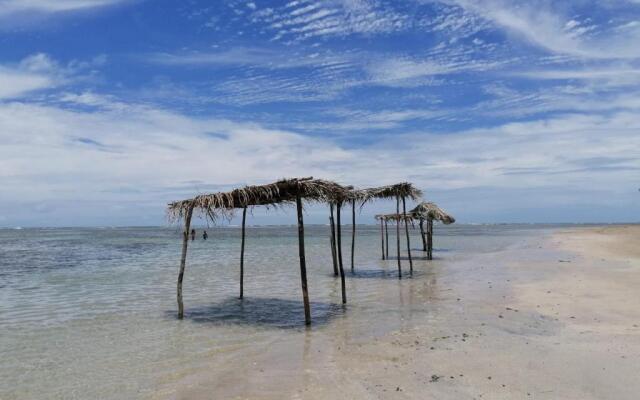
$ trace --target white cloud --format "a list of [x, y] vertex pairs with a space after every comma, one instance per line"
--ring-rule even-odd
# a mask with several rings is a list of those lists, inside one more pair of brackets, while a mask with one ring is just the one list
[[86, 10], [98, 7], [102, 7], [123, 2], [124, 0], [0, 0], [0, 17], [5, 17], [13, 14], [34, 12], [41, 13], [49, 13], [64, 12]]
[[640, 58], [640, 48], [637, 44], [640, 40], [640, 27], [635, 27], [626, 22], [621, 25], [630, 29], [617, 29], [617, 27], [597, 26], [565, 16], [559, 7], [554, 8], [550, 6], [536, 2], [493, 0], [454, 0], [450, 1], [467, 10], [483, 17], [501, 27], [526, 39], [532, 43], [552, 52], [596, 59], [617, 58]]
[[284, 6], [274, 9], [258, 10], [251, 15], [252, 21], [266, 24], [275, 34], [272, 40], [290, 40], [299, 41], [309, 39], [342, 36], [353, 34], [367, 35], [385, 33], [404, 30], [410, 26], [410, 20], [409, 16], [395, 11], [393, 7], [389, 7], [381, 2], [372, 0], [322, 0], [313, 3], [305, 2], [291, 2]]
[[560, 69], [541, 69], [511, 73], [515, 77], [523, 77], [534, 80], [577, 81], [583, 83], [586, 88], [602, 90], [609, 90], [625, 88], [627, 92], [634, 92], [640, 83], [640, 69], [630, 65], [618, 65], [612, 64], [601, 66], [585, 65], [581, 67], [577, 67]]
[[[610, 117], [575, 115], [568, 115], [528, 122], [512, 123], [485, 129], [475, 129], [446, 135], [421, 132], [395, 136], [372, 147], [357, 151], [359, 165], [349, 167], [361, 175], [355, 180], [363, 182], [369, 176], [390, 176], [401, 177], [411, 173], [411, 179], [427, 189], [431, 188], [450, 189], [458, 188], [491, 187], [506, 193], [516, 188], [564, 188], [567, 195], [574, 190], [583, 190], [600, 184], [612, 192], [623, 190], [631, 184], [640, 171], [640, 137], [636, 134], [640, 126], [640, 120], [635, 113], [620, 112]], [[376, 160], [375, 166], [368, 165], [368, 160]], [[382, 169], [375, 173], [371, 168]]]
[[0, 65], [0, 99], [17, 98], [38, 90], [53, 88], [61, 84], [63, 79], [61, 75], [60, 70], [55, 62], [45, 54], [35, 54], [24, 59], [16, 65]]
[[0, 99], [14, 98], [19, 97], [33, 91], [52, 87], [54, 84], [53, 80], [48, 76], [4, 68], [0, 67]]
[[418, 59], [413, 59], [392, 57], [388, 58], [375, 60], [368, 65], [367, 70], [372, 84], [395, 86], [415, 86], [429, 83], [430, 78], [463, 72], [482, 71], [488, 71], [504, 65], [508, 61], [490, 61], [467, 59], [457, 59], [456, 59], [452, 52], [450, 60], [444, 60], [442, 56], [434, 58]]
[[[265, 128], [257, 124], [207, 118], [197, 118], [147, 106], [110, 102], [109, 98], [89, 94], [67, 95], [65, 101], [98, 106], [90, 111], [14, 102], [0, 105], [0, 178], [3, 182], [2, 209], [22, 208], [24, 204], [68, 204], [66, 208], [53, 211], [58, 219], [97, 202], [130, 210], [147, 204], [152, 215], [161, 215], [165, 203], [179, 196], [188, 196], [214, 185], [235, 185], [264, 182], [286, 176], [316, 176], [364, 186], [410, 180], [426, 189], [469, 190], [479, 187], [492, 187], [497, 193], [534, 188], [572, 198], [572, 193], [580, 193], [594, 186], [606, 187], [609, 193], [623, 191], [637, 176], [640, 169], [640, 138], [638, 113], [618, 112], [608, 116], [568, 115], [534, 121], [442, 134], [420, 131], [374, 139], [372, 144], [346, 148], [331, 140], [305, 136], [289, 131]], [[391, 122], [421, 116], [416, 110], [412, 115], [392, 112], [380, 115], [380, 120]]]
[[287, 49], [270, 49], [250, 47], [235, 47], [230, 49], [211, 52], [165, 53], [158, 53], [146, 55], [143, 60], [149, 62], [167, 65], [204, 67], [209, 66], [253, 66], [270, 69], [282, 69], [306, 67], [327, 68], [348, 65], [354, 58], [348, 54], [335, 55], [328, 52], [322, 54], [305, 52], [293, 52]]
[[640, 78], [640, 70], [632, 67], [622, 68], [602, 68], [594, 67], [590, 69], [584, 69], [546, 70], [532, 71], [517, 73], [513, 75], [539, 79], [562, 80], [568, 79], [587, 80], [597, 80], [605, 78], [607, 79], [616, 77], [623, 78], [629, 78], [627, 82], [638, 82], [638, 78]]
[[57, 199], [86, 201], [109, 195], [124, 187], [133, 187], [141, 191], [155, 190], [178, 185], [182, 182], [196, 180], [224, 184], [247, 181], [266, 180], [294, 173], [315, 174], [325, 162], [338, 162], [346, 155], [341, 149], [329, 143], [283, 131], [265, 129], [250, 123], [235, 123], [223, 120], [191, 118], [160, 109], [134, 105], [102, 107], [92, 111], [76, 111], [54, 107], [19, 103], [0, 104], [0, 141], [3, 145], [0, 151], [0, 172], [7, 195], [4, 199]]

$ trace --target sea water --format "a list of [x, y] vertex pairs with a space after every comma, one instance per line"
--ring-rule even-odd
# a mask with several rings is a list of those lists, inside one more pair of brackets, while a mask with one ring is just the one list
[[266, 353], [278, 360], [277, 346], [295, 354], [295, 343], [327, 340], [337, 333], [360, 338], [386, 334], [409, 324], [427, 321], [437, 306], [438, 279], [447, 273], [446, 265], [487, 252], [501, 251], [523, 237], [548, 232], [551, 226], [523, 225], [436, 225], [434, 261], [425, 261], [418, 230], [411, 228], [411, 246], [414, 259], [414, 275], [409, 277], [406, 243], [401, 230], [401, 260], [404, 277], [398, 280], [395, 226], [389, 226], [389, 260], [382, 261], [380, 227], [375, 225], [357, 226], [354, 272], [350, 265], [351, 232], [349, 226], [342, 228], [343, 260], [346, 273], [348, 305], [341, 305], [340, 279], [334, 278], [329, 241], [329, 226], [305, 226], [305, 243], [312, 326], [305, 329], [301, 289], [296, 226], [247, 227], [243, 300], [238, 299], [240, 231], [237, 227], [207, 228], [208, 240], [201, 239], [202, 227], [197, 227], [196, 241], [190, 241], [184, 281], [185, 318], [177, 319], [176, 286], [182, 241], [180, 228], [94, 228], [0, 229], [0, 399], [96, 398], [113, 399], [171, 397], [180, 386], [196, 382], [205, 370], [215, 377], [263, 361]]

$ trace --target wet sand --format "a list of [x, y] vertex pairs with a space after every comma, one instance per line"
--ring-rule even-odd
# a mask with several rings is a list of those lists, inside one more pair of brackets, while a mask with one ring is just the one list
[[416, 262], [416, 270], [424, 274], [400, 282], [389, 280], [388, 290], [374, 300], [389, 305], [389, 313], [402, 312], [394, 327], [380, 331], [378, 321], [366, 322], [366, 309], [324, 325], [294, 332], [285, 331], [260, 351], [245, 352], [239, 348], [224, 354], [213, 355], [188, 374], [173, 377], [155, 393], [154, 398], [321, 399], [331, 398], [366, 399], [637, 399], [640, 389], [640, 225], [557, 230], [525, 239], [504, 250], [470, 256], [456, 261]]

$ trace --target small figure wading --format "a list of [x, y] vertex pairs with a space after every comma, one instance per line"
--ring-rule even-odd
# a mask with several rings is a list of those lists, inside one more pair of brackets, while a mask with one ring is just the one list
[[192, 241], [195, 240], [196, 232], [195, 228], [194, 230], [193, 228], [191, 231], [191, 239]]
[[202, 236], [203, 240], [207, 240], [208, 236], [207, 232], [205, 231], [207, 230], [204, 231]]

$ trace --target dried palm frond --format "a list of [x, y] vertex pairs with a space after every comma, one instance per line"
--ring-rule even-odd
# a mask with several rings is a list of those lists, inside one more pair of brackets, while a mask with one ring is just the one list
[[418, 200], [422, 195], [422, 191], [416, 188], [410, 182], [403, 182], [397, 184], [365, 189], [361, 190], [362, 194], [361, 197], [363, 201], [368, 201], [374, 199], [386, 199], [400, 197], [405, 197], [414, 200]]
[[190, 208], [207, 218], [214, 222], [218, 217], [232, 218], [235, 210], [255, 206], [277, 206], [294, 204], [298, 195], [303, 200], [318, 202], [334, 203], [338, 200], [348, 198], [351, 187], [346, 187], [330, 181], [310, 178], [295, 178], [283, 179], [273, 183], [262, 185], [248, 186], [230, 191], [199, 195], [193, 198], [169, 203], [167, 211], [170, 220], [175, 221], [182, 219]]
[[422, 202], [409, 212], [413, 215], [419, 219], [436, 220], [441, 222], [445, 224], [450, 224], [455, 222], [455, 218], [447, 213], [442, 209], [435, 204], [431, 202]]
[[381, 214], [375, 215], [375, 219], [378, 220], [397, 222], [403, 219], [408, 222], [412, 222], [414, 220], [414, 216], [412, 214], [408, 213], [406, 215], [393, 213], [391, 214]]
[[[448, 214], [434, 203], [430, 202], [422, 202], [403, 217], [407, 220], [436, 220], [448, 225], [455, 222], [455, 218]], [[397, 221], [402, 218], [403, 214], [391, 213], [393, 214], [383, 214], [375, 215], [375, 220], [392, 221]]]

